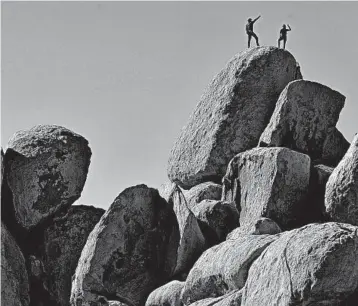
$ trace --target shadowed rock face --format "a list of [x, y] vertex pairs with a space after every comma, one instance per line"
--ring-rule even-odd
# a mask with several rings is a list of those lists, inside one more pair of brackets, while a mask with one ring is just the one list
[[308, 190], [310, 174], [310, 160], [309, 156], [284, 148], [256, 148], [239, 154], [231, 160], [226, 174], [223, 180], [223, 200], [228, 202], [235, 203], [240, 213], [240, 226], [245, 226], [251, 224], [261, 217], [266, 217], [275, 221], [280, 227], [287, 228], [296, 226], [301, 223], [302, 206], [302, 202], [305, 198]]
[[279, 306], [296, 305], [347, 305], [352, 306], [357, 304], [343, 304], [354, 292], [358, 285], [358, 244], [357, 227], [341, 223], [326, 223], [322, 224], [313, 224], [281, 234], [280, 238], [268, 246], [252, 265], [249, 272], [246, 284], [243, 291], [242, 306], [275, 305]]
[[326, 184], [325, 203], [326, 210], [331, 220], [339, 222], [349, 223], [358, 226], [358, 134], [356, 134], [352, 142], [350, 147], [340, 163], [338, 165], [333, 171]]
[[327, 136], [324, 142], [323, 147], [321, 161], [324, 164], [335, 168], [342, 159], [349, 148], [350, 144], [345, 138], [341, 132], [335, 127]]
[[293, 56], [287, 51], [273, 47], [256, 47], [240, 53], [232, 59], [227, 65], [213, 80], [209, 85], [200, 100], [188, 123], [183, 129], [170, 154], [168, 165], [168, 176], [170, 180], [187, 189], [206, 181], [219, 182], [225, 173], [228, 162], [238, 153], [255, 147], [258, 143], [260, 137], [270, 119], [279, 95], [288, 83], [296, 79], [296, 62]]
[[143, 305], [150, 292], [159, 286], [164, 284], [174, 272], [179, 241], [179, 229], [173, 209], [164, 199], [160, 197], [158, 191], [143, 185], [138, 185], [124, 190], [115, 200], [92, 231], [82, 252], [72, 284], [71, 305], [80, 306], [92, 306], [105, 298], [109, 300], [122, 302], [132, 305]]
[[49, 125], [39, 125], [29, 130], [17, 132], [10, 140], [5, 155], [5, 168], [4, 179], [6, 183], [6, 201], [2, 201], [4, 213], [3, 220], [12, 220], [25, 229], [30, 229], [52, 216], [57, 212], [69, 207], [76, 200], [80, 197], [87, 175], [91, 154], [87, 140], [67, 129], [59, 126]]
[[231, 292], [230, 292], [223, 296], [215, 298], [209, 298], [198, 301], [194, 303], [190, 304], [190, 306], [214, 306], [212, 305], [219, 306], [241, 306], [242, 290], [235, 290]]
[[38, 245], [34, 246], [31, 257], [30, 255], [32, 283], [32, 293], [31, 297], [32, 305], [70, 306], [70, 300], [72, 276], [74, 275], [80, 255], [89, 235], [104, 213], [104, 210], [90, 206], [78, 205], [71, 207], [66, 215], [62, 217], [54, 219], [53, 223], [40, 234], [33, 238], [33, 242]]
[[19, 247], [12, 236], [3, 223], [1, 225], [1, 305], [8, 306], [28, 306], [30, 302], [28, 274], [26, 269], [24, 257]]
[[[312, 160], [321, 160], [322, 158], [324, 147], [326, 147], [326, 151], [331, 151], [327, 148], [326, 138], [335, 130], [335, 126], [338, 120], [340, 112], [344, 105], [345, 97], [338, 92], [333, 90], [328, 87], [318, 83], [304, 80], [297, 80], [288, 84], [281, 94], [277, 102], [275, 110], [268, 125], [264, 131], [260, 139], [260, 146], [282, 147], [286, 147], [309, 155]], [[332, 137], [338, 137], [336, 134]], [[333, 141], [329, 139], [327, 141]]]

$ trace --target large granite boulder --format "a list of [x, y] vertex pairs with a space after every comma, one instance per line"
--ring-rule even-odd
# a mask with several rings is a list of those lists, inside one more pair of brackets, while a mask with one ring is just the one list
[[302, 204], [306, 197], [309, 185], [310, 173], [310, 160], [309, 156], [291, 150], [286, 148], [256, 148], [237, 155], [230, 161], [227, 172], [223, 180], [223, 200], [235, 203], [240, 213], [240, 226], [245, 226], [251, 224], [261, 217], [266, 217], [272, 219], [282, 228], [288, 228], [300, 225], [303, 213]]
[[8, 306], [27, 306], [30, 304], [29, 287], [29, 281], [25, 263], [25, 259], [19, 247], [14, 239], [3, 223], [1, 225], [1, 305]]
[[344, 156], [348, 149], [350, 144], [343, 135], [336, 127], [330, 132], [328, 133], [324, 142], [322, 152], [321, 163], [335, 168]]
[[268, 218], [259, 218], [259, 219], [252, 223], [246, 226], [239, 227], [235, 229], [228, 234], [226, 239], [236, 239], [244, 235], [273, 235], [281, 233], [282, 231], [276, 222]]
[[251, 266], [243, 293], [241, 306], [250, 306], [273, 305], [279, 306], [296, 305], [317, 305], [336, 306], [341, 305], [352, 306], [357, 304], [343, 304], [351, 296], [358, 287], [358, 238], [357, 234], [358, 228], [347, 224], [339, 223], [326, 223], [322, 224], [313, 224], [281, 234], [280, 238], [268, 246], [262, 254]]
[[323, 150], [325, 146], [327, 150], [326, 138], [334, 131], [340, 112], [344, 105], [345, 97], [338, 92], [333, 90], [328, 87], [318, 83], [304, 80], [297, 80], [288, 84], [281, 94], [277, 102], [276, 107], [269, 123], [260, 138], [260, 146], [282, 147], [286, 147], [309, 155], [312, 160], [322, 160]]
[[80, 196], [85, 183], [90, 162], [91, 152], [86, 139], [63, 127], [52, 125], [39, 125], [29, 130], [17, 132], [10, 140], [5, 155], [5, 170], [4, 177], [7, 187], [6, 200], [2, 201], [3, 221], [15, 222], [25, 229], [30, 229], [62, 210], [69, 208]]
[[89, 236], [86, 244], [83, 249], [72, 284], [71, 299], [71, 306], [88, 306], [97, 305], [101, 299], [105, 298], [112, 301], [117, 301], [138, 306], [144, 304], [149, 294], [156, 288], [164, 284], [172, 276], [176, 266], [179, 240], [179, 230], [175, 214], [172, 207], [160, 196], [158, 191], [143, 185], [139, 185], [125, 189], [118, 196], [97, 224]]
[[181, 292], [184, 286], [184, 282], [174, 280], [158, 288], [151, 293], [148, 298], [145, 304], [145, 306], [182, 306], [181, 299], [180, 300]]
[[332, 221], [348, 223], [358, 226], [358, 134], [356, 134], [352, 142], [350, 147], [342, 160], [339, 164], [333, 171], [326, 185], [325, 202], [326, 210]]
[[183, 190], [189, 207], [191, 209], [193, 209], [196, 205], [205, 200], [219, 200], [221, 199], [222, 191], [222, 185], [214, 183], [215, 182], [205, 182], [195, 186], [188, 190]]
[[206, 241], [201, 229], [195, 216], [192, 211], [188, 208], [188, 204], [183, 192], [180, 187], [173, 183], [163, 186], [159, 190], [160, 195], [167, 201], [170, 206], [172, 206], [178, 222], [180, 234], [180, 240], [177, 253], [177, 262], [174, 274], [187, 273], [199, 257], [207, 247]]
[[171, 152], [168, 163], [168, 176], [170, 180], [187, 189], [206, 181], [213, 181], [219, 183], [225, 172], [228, 162], [237, 154], [252, 148], [256, 146], [262, 133], [269, 121], [280, 93], [288, 83], [296, 79], [296, 62], [294, 58], [288, 51], [272, 47], [259, 47], [246, 50], [240, 53], [230, 60], [226, 67], [217, 74], [207, 88], [187, 124], [182, 130]]
[[223, 241], [226, 239], [227, 234], [240, 225], [239, 220], [240, 216], [238, 211], [235, 206], [230, 203], [221, 201], [211, 200], [204, 200], [194, 207], [192, 211], [199, 222], [199, 225], [203, 233], [208, 244], [211, 246]]
[[77, 205], [71, 207], [66, 215], [62, 217], [54, 219], [53, 223], [43, 230], [33, 233], [30, 243], [34, 244], [30, 258], [31, 266], [32, 288], [36, 288], [36, 290], [32, 290], [31, 301], [38, 306], [43, 305], [70, 306], [70, 301], [72, 276], [75, 272], [80, 255], [89, 235], [104, 213], [103, 209], [93, 207], [91, 206]]
[[196, 301], [211, 297], [218, 297], [224, 295], [233, 290], [240, 289], [244, 286], [250, 266], [255, 259], [262, 253], [264, 249], [278, 238], [273, 235], [246, 235], [233, 240], [228, 240], [205, 251], [192, 268], [186, 280], [185, 285], [182, 291], [182, 304], [189, 305]]

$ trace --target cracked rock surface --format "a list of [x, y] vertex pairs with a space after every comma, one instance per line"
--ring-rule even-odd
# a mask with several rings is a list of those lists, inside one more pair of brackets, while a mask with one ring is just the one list
[[22, 228], [31, 229], [60, 210], [70, 207], [80, 196], [86, 179], [91, 157], [91, 151], [85, 138], [63, 127], [52, 125], [38, 125], [28, 130], [17, 132], [9, 141], [5, 156], [5, 169], [4, 178], [6, 182], [10, 200], [6, 201], [4, 209], [7, 217], [14, 219]]
[[342, 160], [334, 170], [330, 176], [326, 185], [325, 202], [326, 210], [332, 221], [349, 223], [358, 226], [358, 134], [356, 134], [347, 152]]
[[242, 306], [250, 306], [273, 305], [279, 306], [296, 305], [321, 305], [334, 306], [341, 305], [352, 306], [357, 304], [342, 304], [354, 293], [358, 286], [358, 244], [357, 227], [348, 224], [338, 223], [326, 223], [322, 224], [312, 224], [281, 234], [280, 238], [268, 246], [252, 265], [249, 272], [246, 284], [243, 290]]
[[83, 249], [72, 284], [71, 299], [71, 306], [91, 306], [105, 299], [138, 306], [144, 304], [150, 292], [167, 282], [174, 272], [179, 241], [179, 228], [173, 209], [159, 194], [157, 190], [149, 188], [145, 185], [139, 185], [125, 189], [118, 196], [97, 224], [89, 236], [86, 244]]
[[234, 203], [240, 212], [240, 226], [244, 226], [249, 225], [261, 217], [266, 217], [275, 221], [280, 227], [287, 228], [301, 223], [302, 203], [306, 196], [309, 184], [310, 174], [310, 160], [309, 156], [286, 148], [256, 148], [236, 155], [230, 162], [226, 174], [223, 180], [223, 200]]
[[168, 162], [168, 175], [169, 179], [184, 188], [188, 189], [200, 183], [207, 181], [220, 182], [225, 173], [228, 162], [237, 154], [257, 146], [260, 137], [270, 119], [278, 97], [287, 84], [296, 79], [296, 60], [288, 51], [272, 47], [256, 47], [244, 51], [238, 54], [216, 75], [203, 94], [197, 106], [173, 147]]

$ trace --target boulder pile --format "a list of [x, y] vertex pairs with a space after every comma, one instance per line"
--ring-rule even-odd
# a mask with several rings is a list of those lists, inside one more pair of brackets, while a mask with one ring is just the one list
[[157, 189], [142, 185], [132, 186], [120, 192], [106, 211], [90, 206], [72, 204], [80, 197], [90, 165], [91, 151], [85, 138], [63, 127], [51, 125], [42, 125], [15, 134], [1, 155], [2, 257], [2, 305], [37, 306], [272, 306], [306, 305], [358, 306], [358, 135], [349, 143], [336, 126], [346, 99], [342, 94], [322, 84], [303, 79], [295, 59], [288, 51], [272, 47], [256, 47], [237, 54], [212, 80], [174, 145], [168, 160], [168, 181]]

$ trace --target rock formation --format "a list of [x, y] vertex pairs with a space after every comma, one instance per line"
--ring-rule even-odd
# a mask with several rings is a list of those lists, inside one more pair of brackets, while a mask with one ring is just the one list
[[195, 186], [188, 190], [183, 190], [189, 207], [191, 209], [193, 209], [196, 205], [205, 200], [219, 200], [221, 199], [222, 191], [222, 186], [218, 184], [211, 182], [206, 182]]
[[312, 160], [322, 159], [323, 150], [326, 140], [330, 133], [334, 131], [341, 111], [344, 105], [345, 97], [338, 92], [333, 90], [328, 87], [318, 83], [305, 80], [297, 80], [288, 84], [281, 94], [277, 102], [276, 107], [269, 123], [261, 136], [260, 141], [260, 146], [285, 147], [290, 148], [309, 155]]
[[201, 254], [208, 247], [204, 236], [199, 226], [198, 221], [192, 211], [188, 208], [188, 204], [184, 194], [180, 188], [175, 184], [173, 183], [168, 185], [164, 185], [159, 192], [162, 197], [167, 201], [170, 206], [172, 206], [178, 222], [180, 234], [180, 239], [177, 254], [177, 261], [174, 274], [187, 273]]
[[272, 235], [277, 234], [282, 232], [282, 231], [278, 225], [272, 220], [268, 218], [259, 218], [259, 219], [247, 226], [242, 226], [235, 229], [228, 234], [226, 239], [236, 239], [244, 235]]
[[12, 306], [28, 306], [30, 303], [29, 288], [29, 284], [27, 272], [25, 264], [25, 259], [19, 247], [14, 239], [2, 222], [1, 227], [1, 305]]
[[115, 200], [97, 224], [89, 236], [86, 244], [83, 249], [72, 284], [71, 305], [78, 306], [92, 306], [104, 299], [128, 303], [132, 305], [143, 305], [150, 292], [166, 282], [175, 270], [179, 240], [179, 229], [173, 209], [159, 194], [157, 190], [149, 188], [145, 185], [138, 185], [124, 190]]
[[181, 281], [173, 280], [175, 281], [170, 282], [163, 286], [153, 291], [149, 296], [146, 302], [145, 306], [154, 306], [161, 305], [176, 306], [180, 306], [182, 305], [181, 300], [181, 292], [184, 286], [184, 282], [179, 282]]
[[5, 155], [5, 170], [4, 177], [10, 194], [7, 201], [2, 203], [5, 213], [2, 220], [14, 219], [20, 226], [26, 229], [32, 228], [55, 214], [62, 209], [66, 209], [80, 197], [87, 175], [91, 154], [87, 140], [67, 129], [59, 126], [49, 125], [39, 125], [29, 130], [17, 132], [10, 140]]
[[348, 223], [358, 226], [358, 134], [356, 134], [352, 142], [350, 147], [342, 160], [339, 164], [333, 171], [327, 182], [325, 198], [325, 204], [327, 212], [333, 221]]
[[243, 226], [254, 222], [261, 217], [267, 217], [275, 221], [283, 228], [291, 227], [301, 223], [300, 217], [302, 209], [302, 202], [305, 198], [309, 184], [310, 172], [310, 158], [306, 155], [284, 148], [256, 148], [239, 154], [230, 161], [227, 172], [223, 180], [223, 200], [235, 203], [240, 213], [240, 225]]
[[287, 84], [295, 79], [296, 73], [296, 59], [287, 51], [272, 47], [260, 47], [246, 50], [235, 56], [211, 82], [202, 96], [188, 123], [182, 130], [171, 152], [168, 164], [168, 176], [171, 181], [186, 189], [190, 188], [202, 182], [209, 181], [219, 182], [225, 173], [228, 162], [237, 154], [252, 148], [256, 146], [262, 133], [270, 119], [278, 97]]
[[243, 291], [242, 306], [276, 305], [278, 306], [297, 305], [341, 305], [358, 288], [358, 239], [357, 232], [358, 228], [347, 224], [331, 223], [313, 224], [282, 234], [280, 238], [268, 246], [258, 259], [251, 266], [246, 284]]

